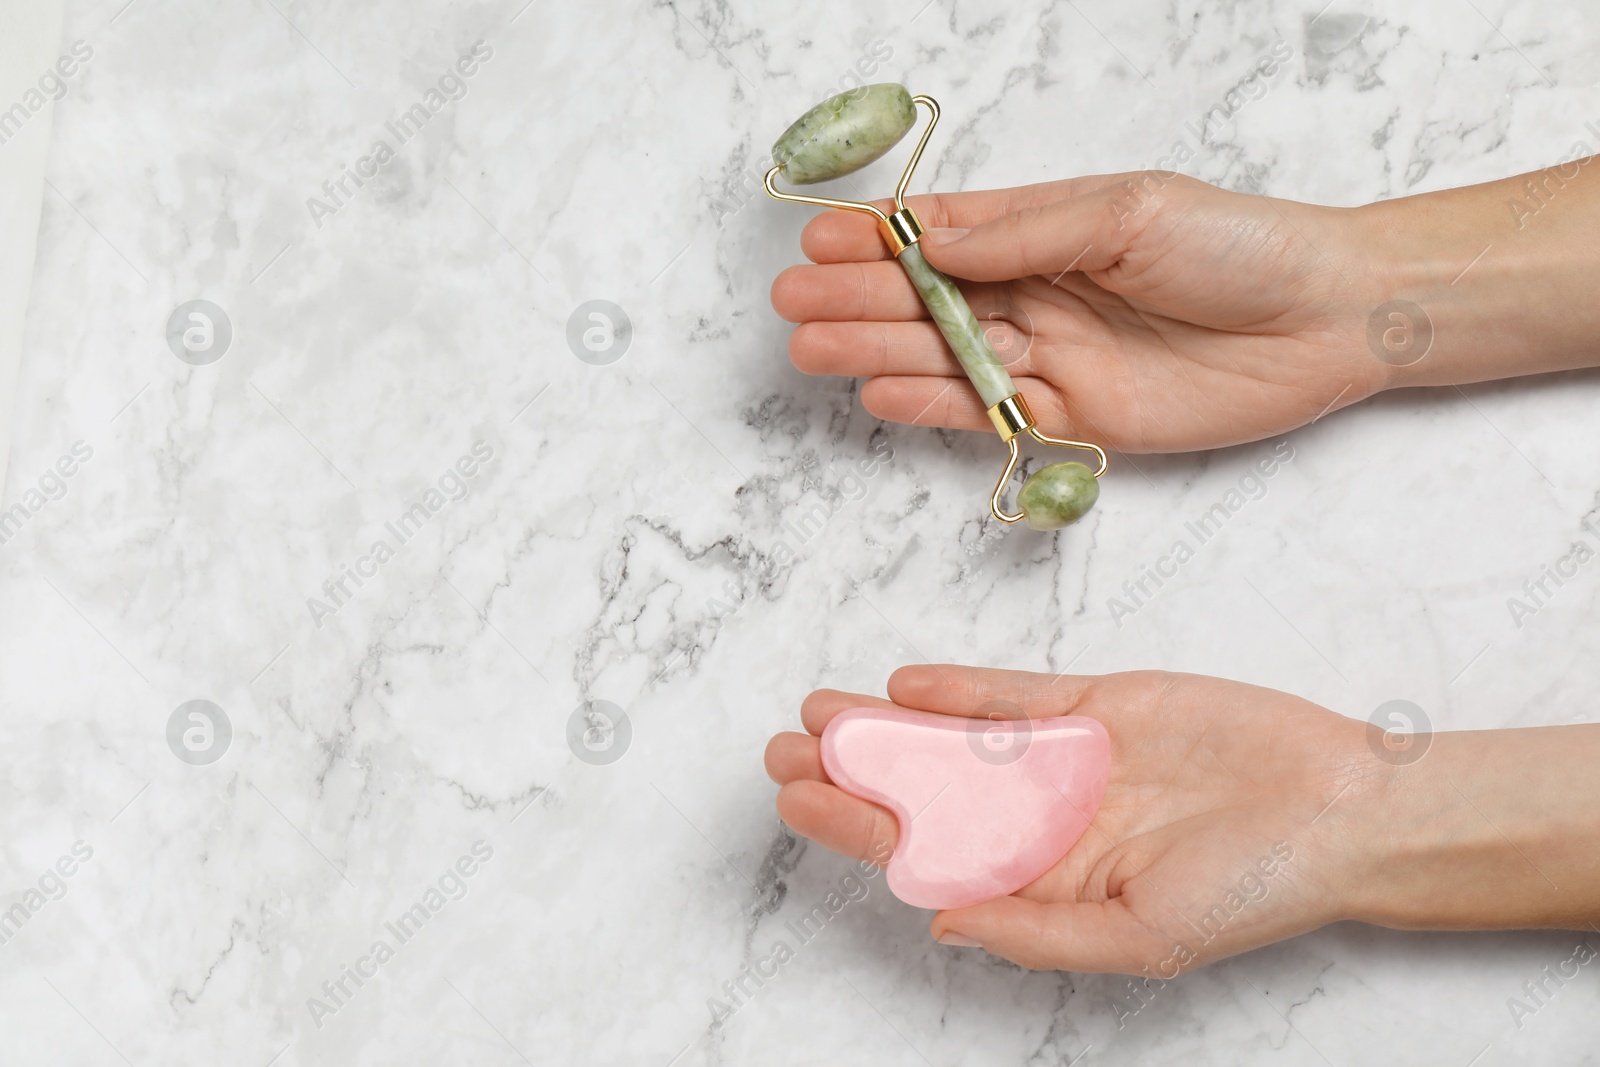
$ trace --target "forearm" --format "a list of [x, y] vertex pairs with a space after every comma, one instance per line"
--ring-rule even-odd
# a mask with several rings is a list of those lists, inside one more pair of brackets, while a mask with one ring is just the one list
[[[1390, 387], [1455, 384], [1600, 365], [1600, 159], [1599, 155], [1527, 175], [1481, 185], [1381, 202], [1356, 210], [1352, 217], [1374, 265], [1376, 306], [1392, 300], [1412, 302], [1423, 310], [1426, 320], [1411, 327], [1432, 332], [1431, 346], [1419, 360], [1403, 350], [1387, 357]], [[1382, 325], [1399, 327], [1393, 338], [1403, 343], [1408, 323], [1384, 315]]]
[[1429, 929], [1554, 928], [1600, 930], [1600, 724], [1525, 729], [1438, 733], [1420, 761], [1382, 771], [1378, 788], [1361, 790], [1349, 831], [1368, 839], [1357, 846], [1363, 867], [1354, 878], [1346, 917], [1398, 928]]

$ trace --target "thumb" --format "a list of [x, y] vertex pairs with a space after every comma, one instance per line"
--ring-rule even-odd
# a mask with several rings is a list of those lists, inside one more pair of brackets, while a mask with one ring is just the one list
[[1121, 900], [1080, 903], [1040, 903], [1012, 896], [965, 908], [942, 911], [935, 916], [930, 928], [935, 939], [946, 945], [978, 947], [1032, 970], [1054, 969], [1090, 973], [1138, 974], [1142, 967], [1158, 968], [1172, 952], [1172, 941], [1141, 923]]
[[995, 218], [968, 230], [932, 228], [926, 231], [919, 242], [928, 261], [949, 275], [973, 281], [1005, 281], [1036, 275], [1052, 278], [1066, 271], [1101, 271], [1116, 265], [1140, 230], [1154, 217], [1163, 202], [1162, 191], [1174, 177], [1154, 171], [1129, 175], [1100, 188], [1046, 204], [1034, 205]]

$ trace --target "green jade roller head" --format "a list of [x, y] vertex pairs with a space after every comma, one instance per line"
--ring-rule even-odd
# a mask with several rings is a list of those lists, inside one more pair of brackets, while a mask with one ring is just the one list
[[[1098, 479], [1107, 468], [1107, 455], [1099, 445], [1044, 436], [955, 282], [927, 262], [918, 246], [924, 228], [904, 202], [905, 189], [939, 118], [938, 103], [926, 95], [913, 96], [900, 84], [886, 83], [865, 86], [833, 96], [805, 113], [775, 143], [764, 184], [768, 193], [777, 199], [868, 213], [877, 218], [879, 231], [914, 285], [939, 330], [972, 383], [1010, 454], [990, 499], [991, 513], [1005, 524], [1025, 520], [1032, 529], [1052, 530], [1067, 526], [1089, 512], [1098, 497]], [[902, 139], [916, 123], [918, 104], [927, 108], [931, 116], [894, 191], [894, 213], [885, 213], [873, 204], [784, 192], [774, 184], [780, 175], [790, 184], [807, 185], [847, 176], [882, 157]], [[1043, 466], [1027, 479], [1017, 497], [1018, 513], [1005, 512], [1000, 500], [1019, 460], [1018, 437], [1025, 433], [1044, 444], [1094, 452], [1098, 465], [1093, 469], [1076, 461]]]

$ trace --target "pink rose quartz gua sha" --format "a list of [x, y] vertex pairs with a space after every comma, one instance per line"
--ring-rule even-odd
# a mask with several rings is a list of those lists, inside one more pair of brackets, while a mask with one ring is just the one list
[[888, 887], [900, 900], [913, 906], [940, 910], [968, 906], [1012, 894], [1044, 874], [1070, 850], [1092, 822], [1107, 785], [1110, 761], [1109, 737], [1100, 722], [1080, 716], [1011, 720], [976, 719], [874, 708], [854, 708], [840, 713], [826, 726], [821, 739], [822, 763], [832, 781], [846, 792], [892, 810], [899, 824], [899, 841], [887, 868]]

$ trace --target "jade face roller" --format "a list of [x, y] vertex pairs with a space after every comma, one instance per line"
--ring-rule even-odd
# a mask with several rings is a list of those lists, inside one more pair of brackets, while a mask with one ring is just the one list
[[[940, 116], [938, 103], [926, 95], [913, 96], [900, 84], [886, 83], [861, 87], [830, 98], [807, 112], [780, 137], [773, 148], [774, 165], [765, 173], [765, 189], [776, 199], [869, 213], [878, 219], [878, 229], [916, 289], [934, 321], [977, 392], [1010, 455], [990, 499], [991, 513], [1004, 524], [1025, 520], [1033, 529], [1054, 530], [1072, 523], [1090, 510], [1098, 496], [1098, 479], [1107, 468], [1107, 454], [1096, 444], [1052, 438], [1039, 431], [1033, 416], [955, 283], [928, 262], [917, 246], [924, 228], [904, 202], [905, 189]], [[919, 103], [927, 108], [931, 117], [895, 188], [892, 214], [867, 203], [783, 192], [774, 184], [779, 175], [792, 184], [805, 185], [831, 180], [853, 173], [880, 158], [914, 127]], [[1050, 464], [1031, 474], [1018, 494], [1016, 514], [1005, 511], [1000, 500], [1019, 459], [1018, 437], [1025, 433], [1044, 444], [1091, 451], [1098, 461], [1094, 469], [1076, 462]]]

